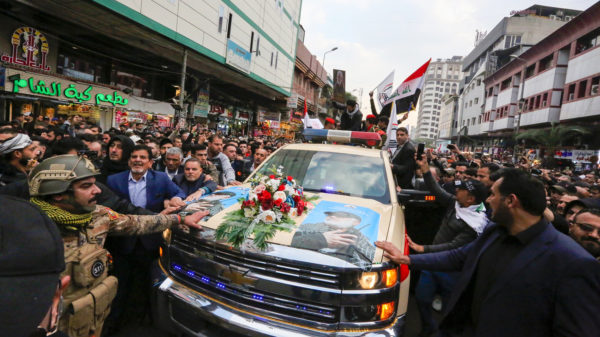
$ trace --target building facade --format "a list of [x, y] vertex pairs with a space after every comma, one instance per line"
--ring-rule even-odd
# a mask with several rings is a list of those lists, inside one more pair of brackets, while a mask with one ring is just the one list
[[462, 56], [455, 56], [449, 59], [440, 59], [430, 62], [421, 94], [420, 107], [418, 113], [418, 121], [416, 134], [413, 138], [432, 140], [437, 138], [439, 130], [443, 96], [447, 94], [457, 94], [459, 85], [463, 75], [462, 68]]
[[[475, 139], [482, 139], [487, 137], [488, 133], [494, 131], [495, 126], [507, 128], [509, 124], [492, 126], [490, 119], [486, 112], [492, 102], [489, 102], [484, 82], [489, 76], [517, 55], [521, 54], [531, 46], [537, 43], [561, 27], [580, 13], [580, 11], [562, 8], [534, 5], [524, 10], [516, 12], [510, 17], [505, 17], [483, 38], [476, 42], [476, 46], [464, 59], [463, 63], [464, 81], [461, 85], [459, 100], [459, 121], [458, 126], [462, 134], [466, 134]], [[512, 87], [512, 83], [504, 83], [501, 95], [497, 97], [498, 102], [493, 104], [503, 104], [511, 98], [514, 93], [512, 89], [508, 91], [504, 90]], [[505, 107], [507, 112], [512, 108]]]
[[[11, 119], [13, 114], [31, 111], [35, 115], [58, 112], [66, 114], [90, 110], [102, 110], [99, 117], [104, 127], [118, 124], [126, 116], [131, 120], [136, 116], [144, 120], [144, 114], [161, 114], [173, 116], [179, 106], [185, 108], [179, 115], [189, 120], [199, 118], [227, 130], [254, 122], [267, 115], [274, 115], [286, 111], [286, 101], [292, 90], [301, 5], [301, 0], [269, 1], [257, 5], [254, 1], [234, 0], [212, 1], [171, 0], [165, 1], [118, 0], [70, 1], [49, 0], [45, 1], [12, 1], [5, 6], [0, 23], [0, 52], [2, 56], [0, 88], [5, 92], [0, 95], [0, 119]], [[71, 84], [83, 91], [89, 86], [103, 95], [114, 92], [128, 104], [119, 105], [100, 101], [75, 99], [63, 95], [49, 96], [25, 87], [15, 90], [14, 75], [38, 82], [61, 84], [63, 89]], [[183, 102], [177, 101], [183, 76]], [[28, 48], [32, 50], [30, 57], [24, 52]], [[59, 106], [75, 107], [64, 109]]]
[[458, 94], [446, 94], [442, 97], [441, 102], [440, 118], [438, 140], [449, 140], [457, 136], [458, 103]]
[[600, 3], [597, 3], [587, 10], [501, 68], [486, 79], [485, 84], [487, 96], [484, 118], [490, 124], [491, 136], [501, 137], [514, 134], [516, 127], [521, 130], [533, 128], [546, 127], [552, 123], [576, 123], [596, 128], [596, 121], [600, 113], [600, 20]]

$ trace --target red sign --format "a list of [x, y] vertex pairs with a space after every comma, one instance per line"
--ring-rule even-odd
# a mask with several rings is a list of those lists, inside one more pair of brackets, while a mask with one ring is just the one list
[[217, 105], [210, 105], [210, 113], [213, 114], [223, 114], [225, 112], [225, 108], [223, 106]]
[[11, 38], [12, 50], [12, 55], [2, 55], [1, 60], [8, 63], [20, 65], [40, 69], [48, 72], [50, 68], [46, 63], [49, 50], [49, 45], [45, 36], [37, 30], [31, 27], [21, 27], [14, 31]]

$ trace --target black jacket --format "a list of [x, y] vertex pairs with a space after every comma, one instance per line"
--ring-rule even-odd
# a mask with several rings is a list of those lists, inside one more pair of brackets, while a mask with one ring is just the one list
[[24, 173], [18, 170], [12, 165], [6, 162], [2, 161], [0, 164], [0, 186], [7, 185], [21, 180], [26, 181], [28, 176]]
[[430, 172], [426, 172], [423, 176], [426, 186], [436, 197], [436, 201], [447, 208], [447, 210], [440, 227], [434, 238], [432, 245], [424, 245], [424, 252], [435, 252], [453, 249], [463, 246], [477, 238], [477, 232], [464, 221], [456, 218], [455, 200], [455, 196], [448, 193], [440, 187], [433, 177]]
[[408, 141], [398, 152], [393, 154], [391, 159], [393, 164], [392, 171], [396, 177], [396, 181], [399, 187], [406, 189], [413, 189], [412, 180], [414, 175], [416, 164], [414, 157], [416, 151], [413, 144], [409, 141]]
[[211, 193], [217, 189], [217, 184], [214, 180], [205, 181], [206, 176], [203, 172], [197, 181], [191, 182], [185, 179], [185, 173], [179, 173], [171, 180], [185, 193], [186, 197], [187, 197], [200, 189], [205, 188], [205, 194]]
[[362, 116], [363, 116], [360, 110], [358, 110], [351, 118], [346, 111], [343, 112], [341, 116], [341, 122], [340, 126], [341, 130], [356, 131], [361, 131], [362, 129]]
[[109, 142], [107, 148], [111, 148], [110, 147], [114, 141], [121, 141], [123, 151], [121, 160], [117, 162], [110, 160], [109, 155], [106, 156], [103, 161], [103, 165], [101, 169], [101, 175], [97, 176], [97, 180], [105, 184], [107, 180], [108, 176], [124, 171], [129, 170], [128, 161], [135, 145], [133, 141], [129, 137], [122, 135], [115, 135]]

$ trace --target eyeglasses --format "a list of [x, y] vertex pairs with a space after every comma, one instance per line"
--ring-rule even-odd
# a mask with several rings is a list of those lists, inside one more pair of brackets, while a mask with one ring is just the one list
[[575, 223], [582, 231], [588, 234], [590, 234], [594, 232], [595, 230], [600, 236], [600, 228], [589, 224], [577, 223]]

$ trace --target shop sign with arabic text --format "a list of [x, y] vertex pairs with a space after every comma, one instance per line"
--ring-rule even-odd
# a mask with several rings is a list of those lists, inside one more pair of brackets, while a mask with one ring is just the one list
[[5, 90], [15, 93], [29, 94], [59, 100], [68, 100], [77, 103], [82, 103], [109, 106], [127, 106], [129, 96], [119, 91], [104, 87], [81, 83], [74, 82], [44, 75], [25, 72], [12, 69], [6, 69], [6, 77]]

